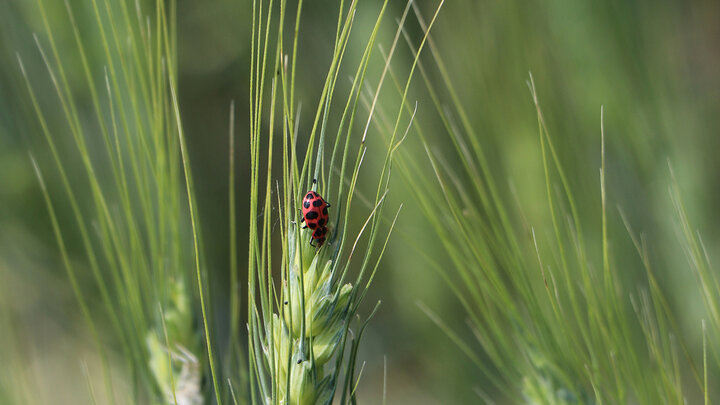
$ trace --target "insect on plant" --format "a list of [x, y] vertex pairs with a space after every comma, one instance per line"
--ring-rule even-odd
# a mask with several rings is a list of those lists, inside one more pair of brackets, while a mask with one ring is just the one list
[[[328, 232], [327, 223], [328, 225], [328, 208], [332, 206], [324, 200], [315, 190], [309, 190], [304, 197], [302, 205], [302, 217], [301, 222], [307, 224], [301, 228], [304, 229], [308, 228], [312, 231], [310, 245], [314, 247], [321, 247], [325, 241], [325, 237]], [[318, 183], [313, 178], [313, 184]], [[312, 243], [317, 240], [317, 246]]]

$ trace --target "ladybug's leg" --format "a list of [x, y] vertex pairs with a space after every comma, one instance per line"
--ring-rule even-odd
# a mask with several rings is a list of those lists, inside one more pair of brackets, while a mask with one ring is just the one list
[[310, 244], [312, 247], [316, 247], [317, 246], [313, 244], [313, 240], [311, 237]]
[[307, 227], [307, 225], [305, 225], [300, 228], [302, 229], [306, 229]]

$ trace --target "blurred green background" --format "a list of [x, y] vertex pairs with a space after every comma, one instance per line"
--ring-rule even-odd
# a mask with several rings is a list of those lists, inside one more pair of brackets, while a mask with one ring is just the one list
[[[591, 246], [599, 247], [600, 105], [604, 106], [611, 248], [632, 282], [639, 264], [615, 207], [622, 207], [634, 229], [646, 233], [660, 281], [696, 356], [701, 345], [699, 320], [703, 315], [701, 301], [676, 234], [677, 222], [668, 193], [671, 162], [693, 221], [697, 225], [712, 259], [720, 257], [720, 113], [720, 3], [713, 1], [591, 1], [447, 0], [432, 34], [486, 151], [497, 182], [507, 197], [513, 188], [536, 230], [549, 225], [535, 111], [526, 82], [531, 70], [546, 120], [573, 185]], [[43, 165], [48, 153], [19, 70], [16, 53], [23, 59], [53, 125], [65, 125], [32, 35], [45, 36], [34, 0], [3, 0], [0, 4], [0, 320], [0, 367], [27, 380], [38, 403], [89, 403], [82, 364], [99, 367], [62, 265], [28, 152]], [[242, 194], [249, 186], [247, 135], [251, 3], [243, 0], [177, 1], [180, 106], [195, 177], [214, 306], [226, 303], [228, 278], [227, 139], [229, 101], [235, 100], [237, 109], [239, 272], [243, 278], [247, 241], [243, 239], [249, 202]], [[428, 404], [480, 402], [473, 388], [492, 390], [477, 370], [417, 306], [418, 301], [430, 307], [464, 337], [470, 338], [462, 309], [438, 276], [409, 246], [419, 247], [442, 263], [443, 255], [400, 177], [396, 175], [391, 198], [405, 207], [367, 303], [384, 302], [367, 332], [360, 356], [366, 361], [360, 398], [366, 403], [380, 403], [385, 358], [388, 366], [388, 403]], [[335, 1], [318, 1], [305, 4], [300, 49], [298, 100], [311, 106], [316, 102], [329, 60], [337, 15]], [[451, 149], [443, 134], [426, 93], [413, 89], [410, 100], [418, 102], [418, 119], [426, 129], [432, 148], [440, 154]], [[74, 49], [63, 1], [46, 1], [60, 50], [70, 62]], [[362, 1], [355, 31], [363, 42], [380, 7], [379, 2]], [[380, 43], [387, 49], [405, 3], [392, 1]], [[79, 26], [93, 24], [90, 1], [73, 2]], [[74, 261], [83, 262], [82, 246], [69, 225], [66, 239]], [[77, 85], [81, 116], [90, 120], [93, 112], [84, 86]], [[400, 47], [395, 62], [399, 70], [406, 71], [413, 58], [405, 45]], [[84, 80], [79, 66], [67, 66], [70, 84]], [[426, 158], [415, 139], [405, 145], [422, 161]], [[426, 17], [434, 11], [437, 1], [418, 1]], [[98, 44], [87, 38], [91, 59], [102, 57]], [[58, 197], [56, 207], [60, 218], [69, 212], [68, 204]], [[82, 173], [79, 161], [66, 168], [71, 175]], [[50, 194], [61, 194], [49, 173]], [[69, 138], [60, 151], [73, 156]], [[409, 24], [410, 34], [420, 37], [418, 25]], [[348, 52], [361, 53], [361, 42]], [[381, 69], [381, 60], [376, 57], [373, 69]], [[440, 80], [431, 70], [430, 80]]]

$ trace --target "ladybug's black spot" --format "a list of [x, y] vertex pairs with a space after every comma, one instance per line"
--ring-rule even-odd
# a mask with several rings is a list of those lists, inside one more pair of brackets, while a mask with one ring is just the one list
[[303, 205], [305, 207], [303, 208], [309, 209], [310, 207], [310, 203], [309, 201], [305, 201]]
[[321, 227], [325, 225], [325, 220], [324, 218], [320, 218], [318, 221], [318, 225], [321, 226]]
[[313, 194], [312, 192], [308, 192], [308, 193], [305, 198], [307, 199], [311, 199], [313, 198]]
[[324, 215], [328, 215], [328, 211], [326, 206], [324, 209], [323, 207], [323, 213]]
[[311, 223], [308, 223], [308, 227], [311, 229], [315, 229], [317, 226], [317, 224], [313, 222], [309, 222]]
[[306, 219], [309, 220], [313, 220], [318, 218], [318, 213], [314, 211], [310, 211], [306, 213]]
[[323, 202], [322, 199], [315, 199], [312, 204], [314, 207], [318, 207], [322, 206]]

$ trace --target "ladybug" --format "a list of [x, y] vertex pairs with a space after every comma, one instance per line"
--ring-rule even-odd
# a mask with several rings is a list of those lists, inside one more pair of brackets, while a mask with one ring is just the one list
[[302, 229], [309, 228], [312, 230], [311, 239], [311, 245], [314, 246], [312, 242], [317, 241], [319, 248], [324, 243], [327, 232], [328, 214], [328, 208], [331, 206], [316, 192], [311, 190], [307, 192], [303, 199], [302, 208], [302, 217], [301, 222], [305, 223]]

